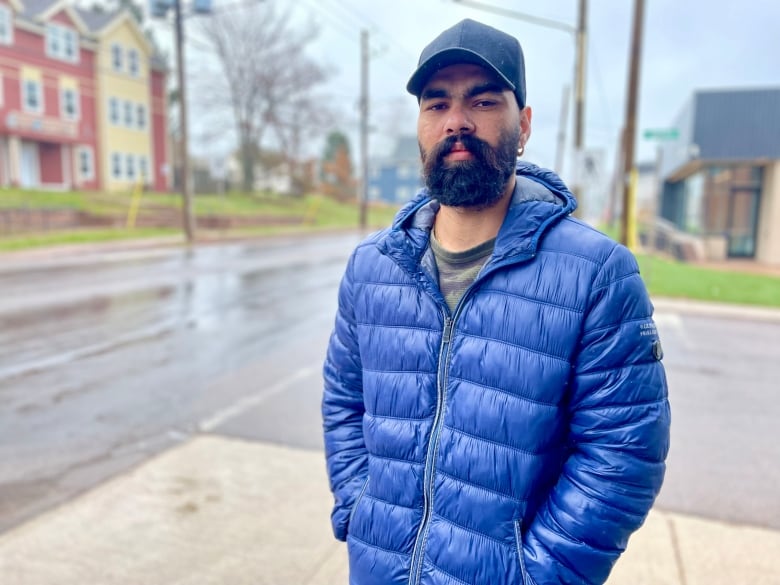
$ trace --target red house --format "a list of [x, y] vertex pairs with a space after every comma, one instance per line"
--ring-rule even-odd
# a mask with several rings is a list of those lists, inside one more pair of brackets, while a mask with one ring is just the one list
[[[66, 0], [0, 0], [0, 186], [48, 189], [104, 189], [108, 178], [102, 149], [117, 149], [116, 145], [101, 144], [103, 125], [108, 123], [101, 107], [98, 74], [101, 37], [100, 33], [123, 13], [100, 13], [76, 8]], [[148, 138], [154, 145], [153, 169], [166, 169], [168, 158], [164, 84], [165, 69], [151, 63], [148, 92], [150, 108]], [[147, 177], [147, 183], [156, 190], [168, 190], [168, 180], [165, 172], [156, 172]]]

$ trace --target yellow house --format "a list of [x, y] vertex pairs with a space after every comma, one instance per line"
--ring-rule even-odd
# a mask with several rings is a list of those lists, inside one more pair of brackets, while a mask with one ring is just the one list
[[96, 83], [98, 90], [97, 111], [101, 150], [100, 154], [104, 180], [104, 189], [114, 191], [129, 189], [138, 183], [146, 185], [154, 183], [154, 144], [152, 128], [152, 110], [150, 102], [151, 71], [150, 66], [153, 49], [135, 21], [127, 12], [122, 11], [96, 31], [99, 47], [96, 62]]

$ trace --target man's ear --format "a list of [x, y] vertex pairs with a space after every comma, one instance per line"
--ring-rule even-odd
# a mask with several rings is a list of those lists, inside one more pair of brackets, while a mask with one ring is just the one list
[[524, 147], [530, 138], [531, 134], [532, 107], [527, 106], [520, 111], [520, 142], [519, 147]]

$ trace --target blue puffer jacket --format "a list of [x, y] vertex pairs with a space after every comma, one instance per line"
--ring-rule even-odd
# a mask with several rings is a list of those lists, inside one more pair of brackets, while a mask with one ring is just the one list
[[627, 250], [571, 216], [575, 201], [557, 175], [521, 162], [513, 201], [497, 238], [493, 255], [452, 313], [438, 287], [428, 241], [436, 206], [422, 193], [399, 213], [392, 228], [369, 237], [351, 255], [339, 292], [339, 309], [325, 364], [323, 410], [327, 464], [335, 504], [332, 519], [335, 536], [348, 542], [351, 585], [529, 585], [603, 583], [631, 534], [642, 524], [662, 484], [668, 447], [670, 416], [661, 353], [649, 300], [634, 259]]

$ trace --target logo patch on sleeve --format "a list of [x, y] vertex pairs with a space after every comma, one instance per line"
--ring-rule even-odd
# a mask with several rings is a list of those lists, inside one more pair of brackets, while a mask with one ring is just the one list
[[660, 340], [653, 341], [652, 350], [654, 356], [658, 361], [662, 360], [664, 354]]

